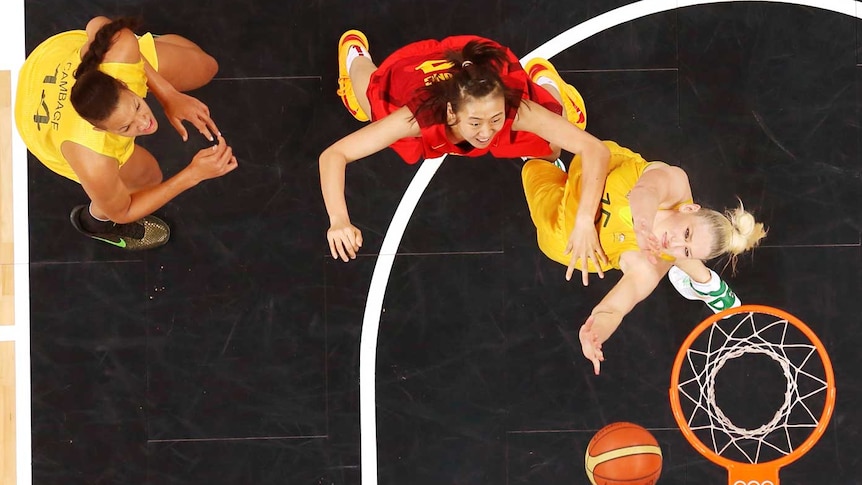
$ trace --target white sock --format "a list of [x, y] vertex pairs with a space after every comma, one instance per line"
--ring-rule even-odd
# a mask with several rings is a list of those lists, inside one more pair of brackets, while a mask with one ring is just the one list
[[109, 219], [104, 219], [94, 216], [92, 210], [92, 202], [88, 207], [88, 211], [91, 216], [92, 217], [96, 220], [103, 222], [107, 222], [111, 220]]
[[349, 48], [348, 53], [346, 59], [346, 64], [348, 73], [353, 61], [358, 57], [366, 57], [370, 62], [371, 58], [369, 53], [360, 45], [354, 45]]
[[546, 76], [540, 76], [537, 80], [533, 81], [538, 85], [541, 86], [550, 85], [556, 89], [558, 91], [559, 91], [559, 87], [558, 87], [556, 82], [553, 80]]
[[698, 282], [691, 280], [693, 288], [702, 293], [709, 293], [715, 291], [719, 289], [721, 284], [721, 280], [719, 276], [712, 270], [710, 270], [710, 278], [707, 282], [703, 283]]

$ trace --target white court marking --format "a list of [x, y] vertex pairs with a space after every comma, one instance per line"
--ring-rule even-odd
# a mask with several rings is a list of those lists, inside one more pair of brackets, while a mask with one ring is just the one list
[[[29, 247], [28, 208], [27, 151], [12, 121], [12, 205], [14, 241], [14, 324], [3, 328], [0, 341], [15, 341], [15, 453], [16, 485], [30, 485], [32, 481], [32, 448], [30, 358]], [[24, 0], [4, 0], [0, 6], [0, 54], [0, 70], [11, 72], [12, 114], [19, 70], [25, 58], [25, 29]]]
[[[365, 309], [360, 340], [359, 374], [360, 384], [360, 420], [361, 480], [363, 485], [378, 485], [376, 411], [376, 352], [381, 312], [387, 285], [392, 266], [405, 229], [419, 200], [445, 157], [424, 162], [405, 192], [387, 231], [372, 277]], [[613, 27], [653, 14], [684, 7], [721, 3], [739, 2], [745, 0], [642, 0], [610, 11], [577, 25], [555, 37], [522, 58], [522, 65], [535, 56], [549, 59], [586, 38]], [[761, 0], [762, 3], [780, 3], [817, 8], [859, 18], [862, 2], [854, 0]]]

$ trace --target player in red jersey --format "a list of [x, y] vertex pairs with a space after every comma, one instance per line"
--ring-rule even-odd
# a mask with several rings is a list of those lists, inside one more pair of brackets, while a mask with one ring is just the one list
[[[529, 157], [556, 160], [562, 149], [581, 156], [583, 162], [580, 205], [575, 226], [570, 236], [568, 248], [574, 260], [607, 262], [599, 242], [594, 222], [608, 168], [609, 151], [599, 140], [584, 131], [586, 116], [582, 98], [572, 86], [565, 83], [550, 63], [542, 59], [531, 60], [524, 69], [511, 51], [495, 42], [475, 36], [461, 36], [416, 42], [396, 51], [378, 67], [371, 61], [366, 36], [352, 29], [343, 35], [339, 43], [339, 94], [348, 110], [359, 120], [374, 122], [330, 145], [320, 156], [321, 187], [331, 225], [327, 235], [332, 257], [347, 261], [354, 258], [362, 243], [362, 234], [350, 221], [344, 196], [345, 165], [391, 146], [409, 164], [446, 154], [475, 157], [488, 154], [503, 158]], [[587, 285], [587, 273], [583, 272], [583, 282]]]

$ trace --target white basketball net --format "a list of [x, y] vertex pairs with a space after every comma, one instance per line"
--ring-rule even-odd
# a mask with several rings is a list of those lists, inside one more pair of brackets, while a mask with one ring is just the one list
[[[681, 370], [678, 388], [681, 403], [687, 411], [688, 427], [719, 455], [734, 454], [734, 461], [744, 461], [740, 457], [752, 464], [770, 460], [769, 456], [789, 454], [811, 434], [806, 432], [801, 440], [795, 430], [814, 429], [819, 423], [819, 411], [823, 409], [827, 385], [826, 379], [810, 372], [822, 372], [822, 362], [815, 347], [792, 323], [771, 315], [752, 312], [733, 316], [731, 320], [717, 321], [701, 334], [687, 351], [686, 359]], [[768, 422], [754, 429], [748, 429], [735, 425], [717, 405], [715, 393], [717, 376], [727, 362], [746, 354], [760, 354], [772, 358], [782, 369], [786, 382], [783, 403]], [[707, 345], [705, 350], [695, 349], [698, 344]], [[742, 316], [739, 323], [732, 319]], [[806, 371], [806, 366], [815, 368]]]

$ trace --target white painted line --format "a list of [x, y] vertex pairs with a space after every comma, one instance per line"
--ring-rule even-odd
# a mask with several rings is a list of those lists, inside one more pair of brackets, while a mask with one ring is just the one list
[[[32, 485], [32, 451], [30, 353], [29, 286], [29, 253], [27, 151], [12, 122], [12, 172], [13, 190], [12, 199], [14, 242], [14, 307], [15, 311], [14, 326], [0, 331], [0, 340], [15, 340], [15, 407], [16, 485]], [[12, 112], [14, 118], [14, 102], [19, 70], [25, 58], [25, 41], [24, 0], [4, 0], [0, 9], [0, 55], [0, 70], [11, 71], [11, 83], [13, 108]]]
[[[522, 65], [526, 65], [529, 60], [535, 57], [550, 59], [564, 50], [589, 37], [603, 31], [630, 21], [645, 17], [649, 15], [679, 8], [709, 4], [738, 2], [741, 0], [644, 0], [614, 9], [577, 25], [553, 38], [521, 59]], [[798, 0], [794, 1], [774, 0], [759, 0], [763, 2], [788, 4], [818, 8], [859, 18], [859, 2], [854, 0]]]
[[380, 319], [385, 293], [393, 263], [405, 229], [421, 196], [446, 156], [434, 159], [425, 160], [422, 164], [403, 195], [385, 235], [372, 277], [363, 320], [360, 344], [359, 372], [360, 378], [360, 430], [361, 470], [362, 484], [376, 484], [378, 475], [377, 466], [376, 407], [376, 387], [375, 383], [376, 355]]
[[15, 341], [17, 334], [17, 327], [14, 325], [0, 325], [0, 342], [6, 342]]

